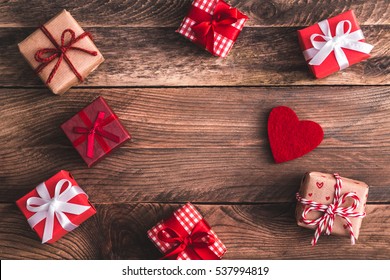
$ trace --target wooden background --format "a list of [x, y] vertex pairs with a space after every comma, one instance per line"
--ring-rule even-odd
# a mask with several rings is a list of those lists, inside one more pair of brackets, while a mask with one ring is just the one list
[[[251, 17], [227, 59], [216, 58], [174, 32], [191, 4], [189, 0], [136, 0], [88, 1], [0, 0], [0, 259], [155, 259], [162, 256], [147, 237], [146, 230], [189, 200], [196, 205], [228, 248], [226, 259], [390, 259], [390, 44], [390, 9], [388, 0], [335, 1], [247, 0], [230, 2]], [[83, 27], [94, 34], [96, 44], [107, 60], [83, 83], [61, 96], [52, 95], [42, 84], [18, 52], [17, 45], [37, 27], [59, 12], [63, 8], [67, 8]], [[321, 236], [318, 246], [312, 248], [309, 243], [314, 232], [296, 226], [294, 217], [295, 197], [303, 173], [309, 171], [339, 172], [344, 176], [367, 182], [371, 186], [367, 211], [357, 245], [351, 247], [348, 238]], [[60, 169], [70, 170], [82, 188], [88, 193], [99, 213], [52, 245], [42, 245], [13, 202]], [[320, 80], [312, 79], [297, 43], [296, 30], [349, 9], [354, 10], [368, 42], [375, 46], [371, 59]], [[134, 139], [89, 170], [58, 126], [100, 95], [104, 97], [132, 134]], [[271, 109], [279, 104], [292, 107], [301, 119], [310, 119], [321, 124], [325, 133], [324, 141], [317, 149], [302, 158], [282, 164], [274, 164], [267, 139], [267, 118]]]

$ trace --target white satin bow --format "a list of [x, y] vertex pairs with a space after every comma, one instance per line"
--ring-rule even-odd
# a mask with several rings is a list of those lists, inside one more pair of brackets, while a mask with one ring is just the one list
[[[79, 215], [88, 210], [92, 206], [86, 206], [67, 202], [79, 194], [83, 194], [87, 196], [85, 192], [78, 186], [73, 186], [69, 180], [63, 179], [56, 184], [54, 196], [51, 199], [51, 197], [44, 182], [36, 187], [39, 197], [30, 197], [26, 203], [26, 208], [30, 211], [36, 213], [28, 219], [28, 222], [32, 228], [44, 219], [46, 219], [43, 233], [42, 244], [52, 239], [54, 227], [54, 215], [60, 224], [65, 230], [70, 231], [76, 228], [78, 225], [73, 224], [64, 213]], [[61, 189], [66, 182], [68, 184], [67, 188], [61, 193]]]
[[[363, 33], [360, 29], [351, 33], [352, 23], [348, 20], [344, 20], [339, 22], [336, 27], [336, 36], [332, 37], [328, 20], [325, 20], [318, 23], [319, 26], [323, 34], [312, 34], [310, 38], [313, 48], [308, 49], [303, 52], [305, 59], [307, 60], [311, 59], [309, 63], [311, 65], [321, 65], [325, 59], [329, 56], [332, 51], [334, 51], [336, 59], [341, 70], [347, 68], [349, 64], [348, 60], [342, 48], [369, 54], [373, 48], [373, 46], [367, 43], [358, 41], [364, 39]], [[326, 41], [315, 41], [316, 37], [320, 37]], [[346, 31], [343, 24], [348, 23], [348, 28]]]

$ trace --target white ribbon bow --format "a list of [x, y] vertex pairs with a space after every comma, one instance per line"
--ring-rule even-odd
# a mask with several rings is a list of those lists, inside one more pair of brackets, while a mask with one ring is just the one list
[[[363, 33], [360, 29], [351, 33], [352, 23], [348, 20], [344, 20], [339, 22], [336, 27], [336, 36], [332, 37], [328, 20], [325, 20], [318, 23], [319, 26], [323, 34], [312, 34], [310, 38], [313, 48], [308, 49], [303, 52], [305, 59], [307, 60], [311, 59], [309, 63], [311, 65], [321, 65], [325, 59], [329, 56], [332, 51], [334, 51], [336, 59], [341, 70], [346, 69], [349, 65], [348, 60], [342, 48], [348, 49], [364, 53], [369, 54], [373, 48], [373, 45], [358, 41], [364, 39]], [[326, 41], [314, 41], [318, 37], [322, 38]], [[346, 32], [343, 24], [348, 23], [348, 28]]]
[[[66, 231], [71, 231], [79, 225], [74, 225], [64, 213], [79, 215], [88, 210], [92, 206], [86, 206], [67, 202], [79, 194], [83, 194], [88, 197], [84, 191], [79, 186], [72, 186], [72, 184], [69, 180], [63, 179], [56, 184], [54, 196], [51, 198], [46, 186], [45, 183], [41, 183], [36, 187], [39, 197], [32, 197], [27, 200], [26, 205], [27, 209], [35, 214], [28, 219], [28, 222], [32, 228], [44, 219], [46, 219], [42, 241], [44, 243], [52, 239], [54, 227], [54, 216], [56, 216], [59, 223]], [[61, 189], [66, 182], [69, 186], [61, 193]]]

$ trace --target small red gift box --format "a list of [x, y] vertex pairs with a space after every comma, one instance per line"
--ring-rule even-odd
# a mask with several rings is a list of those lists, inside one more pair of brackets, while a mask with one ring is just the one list
[[194, 0], [192, 4], [189, 12], [182, 22], [177, 32], [206, 49], [208, 51], [215, 56], [226, 57], [230, 51], [233, 45], [241, 31], [248, 17], [235, 8], [233, 8], [222, 0]]
[[60, 126], [86, 163], [90, 167], [123, 143], [131, 138], [131, 136], [121, 123], [118, 118], [102, 97], [99, 97], [90, 104], [70, 119]]
[[372, 51], [373, 46], [364, 42], [364, 37], [355, 17], [353, 11], [348, 11], [339, 15], [320, 22], [316, 24], [298, 31], [298, 39], [305, 58], [311, 70], [316, 78], [323, 78], [333, 73], [348, 67], [370, 57], [369, 53]]
[[83, 222], [96, 213], [94, 206], [89, 202], [87, 194], [80, 188], [75, 180], [69, 172], [62, 170], [48, 180], [40, 184], [33, 190], [15, 202], [27, 219], [30, 225], [36, 232], [42, 241], [42, 243], [53, 243], [70, 231], [76, 228]]
[[191, 203], [187, 203], [187, 204], [175, 211], [169, 219], [159, 222], [158, 224], [148, 231], [148, 235], [151, 240], [164, 255], [163, 259], [194, 260], [219, 260], [226, 253], [226, 247], [212, 230], [210, 227], [200, 214]]

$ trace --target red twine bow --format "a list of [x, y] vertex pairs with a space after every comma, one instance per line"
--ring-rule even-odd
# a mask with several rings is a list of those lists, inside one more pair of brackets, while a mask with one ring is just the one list
[[[312, 245], [315, 246], [322, 232], [324, 232], [328, 235], [330, 235], [332, 231], [336, 215], [342, 217], [346, 221], [350, 234], [351, 244], [354, 245], [356, 238], [353, 232], [352, 224], [349, 217], [353, 217], [364, 218], [366, 215], [365, 211], [364, 213], [354, 212], [359, 205], [360, 201], [359, 197], [355, 193], [351, 192], [346, 193], [341, 196], [340, 194], [342, 186], [342, 181], [339, 174], [335, 173], [334, 176], [336, 180], [335, 188], [335, 192], [334, 196], [333, 203], [327, 205], [315, 202], [301, 197], [299, 193], [296, 194], [296, 197], [299, 203], [308, 206], [302, 213], [302, 220], [304, 224], [311, 225], [316, 225], [317, 227], [313, 238], [311, 242]], [[320, 217], [314, 220], [306, 218], [310, 211], [317, 211], [325, 213]], [[353, 202], [351, 206], [347, 207], [340, 206], [345, 202], [348, 197], [352, 198]]]
[[194, 25], [191, 28], [196, 35], [196, 42], [205, 48], [215, 56], [214, 43], [215, 41], [214, 34], [217, 33], [231, 40], [235, 41], [240, 32], [240, 30], [232, 26], [232, 24], [236, 23], [239, 19], [248, 18], [241, 13], [235, 8], [231, 8], [228, 4], [223, 1], [219, 1], [216, 5], [212, 15], [206, 12], [201, 9], [194, 6], [193, 5], [188, 15], [188, 17], [198, 23]]
[[[34, 57], [36, 61], [41, 63], [35, 70], [36, 74], [40, 72], [52, 61], [57, 58], [58, 59], [49, 76], [46, 81], [46, 85], [51, 82], [59, 67], [63, 60], [65, 60], [79, 81], [83, 81], [83, 77], [81, 75], [74, 66], [66, 54], [67, 51], [71, 50], [75, 50], [80, 51], [94, 56], [98, 55], [96, 51], [92, 51], [82, 48], [72, 46], [83, 38], [89, 36], [92, 40], [91, 34], [87, 32], [83, 33], [77, 37], [75, 36], [75, 32], [71, 29], [64, 30], [61, 36], [61, 45], [58, 44], [50, 32], [49, 32], [43, 24], [40, 28], [41, 30], [51, 42], [55, 48], [46, 48], [40, 49], [36, 52]], [[66, 44], [65, 39], [68, 32], [70, 35], [70, 39]]]
[[[165, 259], [173, 257], [176, 259], [179, 254], [184, 251], [193, 259], [214, 260], [219, 260], [218, 256], [207, 247], [214, 244], [215, 240], [214, 236], [210, 234], [210, 227], [204, 220], [200, 220], [195, 226], [190, 234], [184, 230], [185, 229], [181, 230], [177, 227], [183, 228], [178, 222], [172, 222], [172, 225], [168, 225], [159, 231], [157, 235], [161, 241], [177, 245], [167, 254], [162, 258]], [[166, 237], [168, 233], [170, 237]]]
[[93, 125], [90, 120], [82, 110], [79, 114], [80, 117], [83, 121], [89, 128], [83, 127], [73, 127], [73, 133], [84, 134], [83, 136], [77, 139], [73, 144], [76, 147], [87, 139], [87, 155], [90, 159], [94, 157], [94, 144], [96, 139], [105, 152], [108, 152], [110, 149], [106, 142], [105, 142], [103, 138], [106, 138], [117, 143], [120, 141], [120, 138], [116, 135], [104, 130], [103, 127], [118, 118], [114, 114], [111, 115], [104, 120], [105, 112], [98, 112], [97, 117]]

